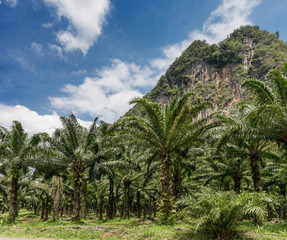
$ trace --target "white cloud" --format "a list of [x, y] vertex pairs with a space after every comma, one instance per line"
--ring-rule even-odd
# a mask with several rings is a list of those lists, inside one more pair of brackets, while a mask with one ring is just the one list
[[64, 59], [66, 58], [64, 57], [63, 54], [62, 48], [56, 45], [52, 44], [48, 44], [48, 47], [50, 51], [58, 56], [59, 58]]
[[177, 57], [195, 40], [205, 40], [209, 43], [217, 43], [221, 41], [227, 37], [232, 31], [241, 26], [251, 24], [250, 15], [255, 7], [260, 4], [261, 0], [222, 0], [221, 4], [212, 12], [210, 16], [204, 24], [202, 30], [195, 30], [189, 33], [189, 37], [181, 42], [176, 44], [169, 45], [163, 48], [164, 57], [162, 58], [153, 59], [151, 62], [152, 66], [160, 70], [165, 70], [174, 60]]
[[38, 54], [42, 54], [42, 52], [43, 48], [41, 44], [34, 42], [31, 44], [31, 48]]
[[113, 59], [111, 67], [105, 67], [102, 69], [97, 71], [97, 77], [91, 78], [85, 78], [84, 82], [81, 85], [77, 86], [69, 84], [65, 86], [62, 90], [68, 96], [62, 97], [51, 97], [50, 100], [54, 108], [70, 111], [71, 110], [76, 113], [87, 113], [92, 116], [100, 116], [100, 118], [108, 122], [112, 122], [125, 113], [129, 108], [128, 101], [134, 97], [140, 97], [143, 95], [138, 88], [140, 88], [154, 85], [158, 77], [153, 74], [155, 73], [147, 67], [141, 67], [133, 63], [128, 63]]
[[113, 60], [111, 66], [103, 68], [97, 72], [98, 77], [92, 78], [87, 77], [82, 84], [77, 86], [69, 84], [65, 86], [62, 90], [66, 95], [62, 97], [50, 97], [51, 105], [58, 109], [66, 111], [72, 111], [77, 113], [88, 114], [92, 116], [100, 116], [104, 121], [113, 122], [126, 112], [131, 107], [126, 103], [133, 97], [143, 95], [141, 88], [154, 86], [159, 77], [168, 67], [194, 40], [201, 39], [205, 39], [210, 43], [217, 43], [225, 38], [235, 29], [242, 25], [251, 24], [249, 17], [252, 11], [260, 2], [260, 0], [223, 0], [220, 4], [211, 14], [207, 21], [205, 22], [201, 31], [195, 30], [189, 33], [189, 37], [179, 43], [167, 46], [163, 48], [163, 53], [164, 57], [151, 60], [148, 66], [140, 66], [133, 63], [124, 62], [119, 60]]
[[[39, 115], [37, 112], [33, 111], [26, 107], [21, 105], [11, 106], [0, 104], [0, 110], [1, 114], [0, 119], [0, 125], [9, 129], [12, 125], [12, 121], [16, 120], [21, 122], [25, 130], [30, 136], [36, 133], [42, 132], [46, 132], [52, 134], [56, 128], [60, 128], [62, 126], [58, 115], [55, 113], [51, 115]], [[92, 123], [85, 121], [79, 120], [79, 123], [83, 126], [87, 127]]]
[[247, 25], [252, 23], [249, 17], [255, 7], [260, 4], [261, 0], [223, 0], [222, 4], [214, 11], [213, 11], [208, 19], [204, 24], [203, 31], [195, 31], [190, 34], [190, 38], [197, 39], [206, 39], [210, 43], [216, 43], [222, 40], [235, 29], [241, 27], [239, 26]]
[[7, 2], [11, 7], [15, 7], [17, 5], [18, 1], [19, 0], [6, 0], [6, 4]]
[[56, 8], [59, 18], [64, 17], [68, 19], [69, 25], [66, 30], [63, 30], [57, 33], [57, 39], [63, 46], [66, 51], [81, 50], [85, 56], [88, 50], [94, 43], [101, 34], [106, 15], [110, 8], [110, 4], [109, 0], [48, 0], [44, 0], [45, 3]]
[[73, 71], [72, 70], [71, 75], [73, 75], [77, 76], [87, 74], [87, 70], [83, 69], [79, 69], [81, 70]]
[[43, 26], [41, 27], [45, 28], [49, 28], [53, 27], [53, 23], [45, 23], [41, 25]]
[[21, 56], [17, 56], [16, 55], [15, 60], [18, 62], [22, 69], [24, 69], [34, 73], [36, 75], [38, 74], [34, 65], [29, 62], [28, 59]]

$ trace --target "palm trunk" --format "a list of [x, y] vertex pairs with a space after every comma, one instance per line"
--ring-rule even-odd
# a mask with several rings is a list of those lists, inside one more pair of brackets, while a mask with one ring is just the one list
[[269, 204], [267, 206], [267, 220], [271, 220], [273, 216], [272, 214], [272, 210]]
[[75, 174], [75, 192], [74, 209], [74, 215], [73, 220], [76, 221], [80, 221], [80, 212], [81, 208], [80, 203], [81, 184], [80, 179], [79, 172], [75, 171], [74, 176]]
[[35, 203], [33, 206], [34, 211], [34, 215], [38, 214], [37, 213], [37, 205]]
[[58, 177], [56, 183], [57, 181], [54, 197], [54, 201], [53, 210], [54, 214], [53, 219], [56, 221], [60, 220], [59, 219], [59, 211], [60, 199], [62, 184], [62, 178], [60, 177]]
[[114, 211], [113, 216], [116, 217], [117, 215], [117, 206], [114, 200], [114, 205], [113, 209]]
[[241, 182], [242, 177], [240, 176], [235, 176], [233, 177], [234, 185], [234, 191], [236, 194], [240, 194]]
[[141, 206], [140, 202], [141, 196], [139, 191], [137, 191], [137, 201], [136, 199], [137, 205], [136, 204], [137, 212], [137, 217], [140, 218], [141, 218]]
[[286, 184], [279, 184], [280, 193], [281, 197], [282, 195], [285, 199], [286, 195]]
[[114, 203], [115, 205], [114, 200], [114, 181], [113, 177], [109, 177], [109, 191], [108, 208], [108, 219], [113, 219], [114, 217]]
[[40, 207], [38, 202], [36, 209], [36, 216], [39, 216], [39, 213]]
[[62, 218], [64, 214], [64, 206], [62, 206], [60, 212], [60, 217]]
[[87, 208], [86, 204], [87, 192], [87, 180], [85, 179], [83, 180], [82, 189], [82, 199], [81, 204], [82, 202], [81, 209], [81, 217], [84, 219], [86, 219]]
[[260, 173], [259, 162], [259, 158], [258, 154], [250, 154], [249, 156], [251, 167], [253, 183], [254, 187], [254, 191], [256, 192], [260, 192], [260, 180], [261, 178]]
[[284, 199], [284, 203], [279, 207], [279, 217], [280, 219], [284, 219], [286, 218], [285, 213], [285, 209], [284, 205], [285, 207], [286, 191], [286, 185], [284, 184], [279, 184], [280, 194]]
[[43, 220], [46, 221], [48, 220], [49, 212], [49, 197], [47, 193], [46, 194], [46, 200], [44, 204], [44, 216]]
[[230, 182], [229, 181], [225, 181], [224, 184], [223, 189], [224, 187], [224, 191], [230, 191]]
[[43, 197], [42, 198], [41, 214], [41, 219], [43, 220], [44, 219], [45, 211], [45, 201]]
[[179, 199], [180, 198], [182, 189], [181, 188], [181, 184], [182, 178], [181, 180], [180, 163], [180, 159], [177, 158], [173, 163], [173, 168], [172, 181], [173, 185], [172, 187], [173, 195], [175, 199]]
[[144, 203], [143, 211], [143, 215], [144, 221], [147, 217], [147, 205], [148, 204]]
[[170, 178], [169, 171], [169, 159], [167, 155], [168, 154], [165, 154], [161, 156], [161, 206], [160, 206], [163, 213], [169, 213], [171, 210], [171, 202], [170, 195], [169, 182]]
[[96, 214], [96, 218], [98, 218], [98, 199], [96, 196], [95, 201], [95, 203], [93, 207], [94, 209], [94, 213]]
[[8, 222], [12, 223], [16, 221], [15, 220], [18, 214], [18, 192], [19, 186], [18, 181], [19, 183], [19, 178], [18, 174], [16, 174], [12, 176], [11, 184], [10, 195], [10, 200], [9, 211]]
[[156, 199], [154, 199], [153, 204], [153, 209], [154, 215], [153, 213], [155, 219], [157, 216], [157, 203]]
[[104, 195], [102, 194], [100, 194], [99, 199], [99, 220], [103, 220], [103, 209], [104, 199]]
[[125, 217], [129, 219], [130, 217], [130, 202], [129, 204], [130, 188], [131, 182], [132, 181], [128, 180], [124, 182], [125, 198]]
[[72, 213], [72, 204], [73, 206], [72, 201], [73, 195], [71, 192], [69, 195], [67, 206], [67, 216], [70, 217], [71, 217]]

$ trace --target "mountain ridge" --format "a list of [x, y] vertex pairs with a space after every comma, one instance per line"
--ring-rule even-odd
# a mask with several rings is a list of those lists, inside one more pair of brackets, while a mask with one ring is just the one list
[[[244, 79], [251, 78], [256, 78], [263, 81], [265, 76], [269, 70], [276, 67], [280, 68], [287, 60], [287, 46], [285, 42], [279, 39], [279, 33], [272, 34], [267, 31], [260, 30], [258, 26], [247, 25], [237, 29], [224, 40], [218, 44], [209, 45], [206, 41], [196, 40], [170, 65], [165, 74], [161, 76], [155, 87], [143, 97], [164, 104], [168, 104], [178, 91], [179, 95], [191, 91], [196, 95], [193, 99], [194, 103], [206, 100], [212, 101], [216, 109], [220, 109], [229, 107], [240, 100], [246, 98], [244, 91], [241, 90], [241, 85]], [[135, 106], [127, 112], [127, 115], [138, 113], [138, 107]]]

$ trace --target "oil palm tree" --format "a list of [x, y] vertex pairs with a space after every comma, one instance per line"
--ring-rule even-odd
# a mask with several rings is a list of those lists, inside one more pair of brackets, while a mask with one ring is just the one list
[[259, 164], [262, 159], [263, 153], [270, 149], [273, 145], [266, 134], [264, 127], [254, 120], [250, 113], [254, 110], [255, 106], [244, 103], [240, 103], [236, 109], [228, 115], [222, 115], [218, 117], [225, 123], [225, 129], [222, 135], [222, 137], [218, 144], [219, 149], [223, 146], [231, 142], [239, 148], [241, 148], [249, 159], [253, 181], [254, 191], [259, 192], [260, 190], [260, 181], [261, 177], [260, 170], [260, 164]]
[[122, 119], [123, 124], [123, 137], [137, 143], [137, 146], [141, 146], [150, 150], [157, 154], [157, 157], [161, 163], [160, 175], [161, 195], [161, 209], [165, 214], [171, 211], [170, 178], [170, 174], [171, 158], [175, 153], [180, 152], [185, 148], [192, 145], [204, 131], [203, 123], [206, 122], [206, 119], [195, 121], [201, 112], [212, 107], [212, 104], [208, 102], [204, 102], [191, 106], [190, 99], [193, 93], [186, 93], [180, 98], [176, 97], [169, 106], [164, 106], [162, 109], [159, 103], [155, 103], [145, 98], [135, 98], [129, 103], [134, 104], [138, 104], [142, 109], [146, 117], [134, 116], [126, 117]]
[[9, 181], [7, 168], [3, 165], [1, 165], [0, 168], [0, 211], [3, 213], [5, 213], [6, 210], [8, 210], [9, 200]]
[[155, 176], [157, 173], [159, 168], [158, 163], [155, 162], [148, 166], [145, 166], [144, 162], [140, 163], [140, 167], [138, 169], [138, 173], [134, 179], [132, 183], [132, 187], [134, 188], [135, 192], [135, 202], [136, 216], [141, 219], [141, 213], [143, 209], [143, 215], [144, 219], [146, 219], [147, 209], [149, 209], [153, 211], [154, 215], [155, 218], [156, 216], [156, 199], [158, 199], [158, 192], [159, 194], [157, 182]]
[[[154, 167], [148, 167], [146, 172], [146, 163], [147, 159], [151, 156], [146, 152], [136, 151], [133, 149], [130, 151], [128, 150], [123, 153], [121, 158], [122, 160], [117, 164], [118, 168], [117, 174], [121, 180], [121, 184], [123, 187], [123, 204], [124, 214], [125, 218], [130, 218], [131, 206], [132, 204], [131, 199], [133, 195], [137, 195], [136, 197], [139, 204], [142, 193], [146, 193], [144, 190], [149, 180], [151, 180], [152, 174], [154, 170]], [[136, 207], [139, 213], [141, 207], [138, 205]]]
[[234, 190], [235, 194], [240, 194], [242, 180], [249, 182], [248, 176], [249, 172], [248, 161], [245, 154], [239, 149], [233, 145], [229, 144], [219, 151], [216, 155], [214, 149], [211, 156], [207, 157], [203, 156], [203, 159], [199, 159], [201, 167], [204, 173], [200, 174], [196, 179], [206, 179], [205, 185], [209, 183], [214, 180], [221, 180], [225, 178], [231, 178], [233, 182]]
[[0, 131], [0, 160], [8, 169], [11, 179], [9, 195], [10, 200], [9, 207], [9, 211], [8, 222], [14, 222], [18, 214], [18, 199], [19, 181], [21, 176], [24, 171], [28, 169], [29, 164], [33, 160], [35, 160], [39, 147], [39, 142], [48, 135], [44, 134], [36, 134], [29, 138], [27, 133], [24, 130], [21, 123], [17, 121], [13, 121], [11, 131], [9, 131], [1, 126]]
[[114, 195], [115, 173], [115, 168], [117, 165], [117, 157], [121, 151], [119, 147], [116, 147], [117, 143], [113, 141], [113, 138], [109, 135], [113, 136], [113, 132], [109, 124], [101, 120], [98, 133], [99, 139], [98, 138], [99, 146], [99, 150], [94, 159], [90, 168], [89, 177], [90, 175], [90, 180], [94, 180], [95, 178], [99, 178], [103, 175], [107, 175], [109, 180], [109, 195], [108, 200], [107, 215], [108, 219], [113, 219], [115, 214], [115, 199]]
[[242, 88], [247, 89], [247, 92], [251, 93], [254, 102], [256, 103], [257, 107], [251, 114], [255, 116], [254, 119], [262, 125], [261, 128], [264, 127], [265, 135], [268, 134], [269, 137], [275, 140], [284, 144], [287, 150], [287, 64], [286, 62], [281, 70], [276, 69], [270, 70], [266, 77], [266, 81], [264, 82], [254, 79], [249, 79], [242, 83]]
[[279, 217], [282, 218], [286, 218], [285, 210], [286, 208], [286, 196], [287, 178], [287, 174], [286, 151], [282, 151], [284, 152], [277, 152], [269, 153], [267, 157], [268, 157], [269, 160], [263, 170], [263, 173], [266, 179], [264, 186], [266, 190], [270, 187], [275, 188], [273, 187], [278, 187], [279, 192], [280, 196], [278, 196], [279, 204], [280, 202], [279, 211]]
[[97, 135], [96, 134], [97, 124], [96, 126], [97, 117], [94, 121], [90, 127], [89, 130], [81, 126], [78, 122], [75, 116], [72, 114], [68, 117], [60, 117], [62, 124], [63, 128], [55, 130], [53, 137], [50, 141], [51, 141], [51, 146], [56, 154], [58, 159], [65, 163], [67, 167], [71, 169], [73, 173], [73, 180], [75, 192], [74, 207], [75, 212], [74, 220], [79, 221], [81, 217], [80, 215], [81, 211], [81, 185], [84, 180], [84, 176], [85, 172], [89, 167], [92, 163], [95, 156], [95, 152], [98, 151], [98, 144], [96, 140]]

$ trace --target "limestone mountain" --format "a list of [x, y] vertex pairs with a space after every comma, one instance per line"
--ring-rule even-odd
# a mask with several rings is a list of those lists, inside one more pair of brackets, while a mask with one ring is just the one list
[[[180, 57], [175, 60], [163, 76], [159, 80], [156, 86], [144, 97], [163, 104], [169, 103], [177, 91], [181, 94], [190, 91], [195, 94], [194, 101], [197, 102], [204, 100], [212, 101], [217, 109], [228, 107], [241, 99], [245, 99], [245, 95], [240, 87], [244, 79], [251, 78], [255, 78], [263, 80], [268, 71], [276, 67], [281, 67], [287, 60], [287, 46], [285, 42], [279, 39], [279, 33], [273, 34], [266, 31], [261, 31], [258, 26], [243, 26], [236, 30], [225, 40], [217, 44], [210, 45], [205, 41], [196, 40], [184, 51]], [[137, 108], [132, 108], [129, 113], [135, 112]]]

